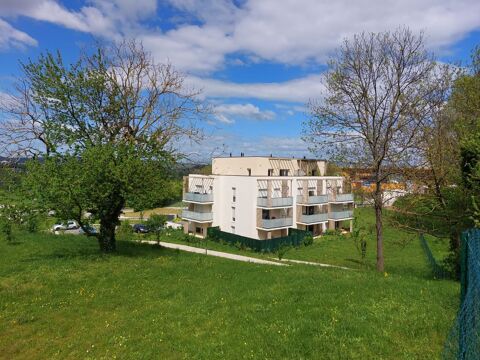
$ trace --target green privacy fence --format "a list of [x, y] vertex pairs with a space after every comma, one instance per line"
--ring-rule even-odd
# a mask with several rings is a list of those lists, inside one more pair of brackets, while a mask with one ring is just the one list
[[222, 240], [233, 245], [238, 243], [244, 246], [252, 249], [256, 251], [267, 252], [271, 252], [275, 251], [283, 245], [298, 246], [303, 244], [304, 239], [307, 235], [311, 236], [310, 232], [293, 228], [289, 228], [289, 232], [288, 236], [271, 239], [261, 240], [255, 239], [221, 231], [218, 227], [209, 227], [207, 231], [208, 238], [215, 241], [219, 241]]
[[480, 229], [471, 229], [466, 231], [462, 235], [461, 264], [461, 302], [459, 311], [454, 325], [446, 342], [443, 355], [443, 359], [450, 359], [469, 360], [480, 359]]
[[419, 237], [420, 242], [422, 247], [424, 251], [430, 266], [432, 270], [433, 274], [436, 279], [442, 279], [450, 277], [450, 274], [445, 270], [443, 266], [439, 265], [434, 256], [423, 234], [420, 234]]

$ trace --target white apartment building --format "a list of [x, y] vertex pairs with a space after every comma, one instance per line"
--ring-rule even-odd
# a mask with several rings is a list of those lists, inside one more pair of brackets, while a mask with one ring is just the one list
[[352, 193], [344, 193], [344, 178], [335, 176], [324, 176], [327, 162], [320, 160], [267, 157], [247, 157], [242, 156], [216, 158], [212, 159], [212, 175], [189, 175], [184, 178], [183, 200], [188, 206], [182, 213], [185, 232], [206, 237], [208, 227], [217, 226], [223, 231], [261, 240], [274, 238], [288, 235], [288, 228], [296, 228], [310, 231], [316, 236], [328, 229], [338, 228], [341, 222], [347, 220], [351, 231], [354, 205]]

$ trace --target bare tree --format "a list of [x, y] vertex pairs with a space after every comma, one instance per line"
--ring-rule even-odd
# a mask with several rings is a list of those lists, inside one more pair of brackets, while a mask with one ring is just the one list
[[382, 184], [389, 177], [405, 167], [418, 166], [423, 162], [417, 148], [418, 136], [423, 125], [432, 120], [432, 115], [445, 101], [445, 81], [438, 81], [444, 74], [440, 71], [431, 54], [425, 50], [423, 34], [415, 35], [408, 29], [403, 28], [393, 32], [373, 33], [363, 33], [356, 35], [350, 40], [346, 40], [330, 60], [329, 69], [325, 75], [325, 96], [321, 99], [310, 103], [311, 117], [305, 126], [305, 139], [312, 144], [312, 149], [361, 167], [372, 169], [375, 188], [373, 195], [376, 220], [377, 258], [377, 271], [384, 271], [382, 208]]

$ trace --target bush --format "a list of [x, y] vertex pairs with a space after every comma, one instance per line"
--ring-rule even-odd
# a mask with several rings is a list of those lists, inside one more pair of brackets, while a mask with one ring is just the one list
[[10, 243], [13, 242], [14, 238], [13, 233], [12, 226], [11, 222], [6, 219], [0, 219], [0, 236], [5, 240]]
[[164, 215], [152, 214], [146, 222], [146, 226], [148, 227], [149, 231], [155, 234], [156, 240], [158, 243], [160, 240], [160, 236], [167, 221], [167, 217]]
[[32, 214], [30, 213], [24, 217], [23, 227], [29, 232], [31, 233], [35, 233], [38, 231], [39, 227], [39, 220], [37, 215], [36, 214]]
[[287, 252], [292, 248], [290, 245], [282, 244], [277, 250], [277, 255], [279, 260], [283, 260], [282, 259]]
[[310, 234], [309, 234], [304, 237], [302, 242], [304, 246], [309, 246], [313, 244], [314, 240], [312, 235]]
[[134, 236], [133, 228], [132, 227], [128, 221], [122, 221], [120, 225], [117, 229], [117, 239], [125, 241], [132, 240]]

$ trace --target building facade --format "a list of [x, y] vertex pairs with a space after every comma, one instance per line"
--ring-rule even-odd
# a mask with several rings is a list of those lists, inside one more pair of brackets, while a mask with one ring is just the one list
[[188, 205], [182, 213], [185, 232], [205, 237], [209, 226], [219, 226], [220, 230], [260, 240], [286, 236], [290, 227], [311, 231], [314, 235], [319, 235], [327, 229], [335, 229], [346, 223], [351, 231], [354, 203], [352, 194], [344, 192], [346, 188], [342, 177], [324, 176], [327, 162], [319, 160], [266, 157], [242, 157], [214, 158], [212, 162], [212, 175], [190, 175], [184, 178], [183, 201]]

